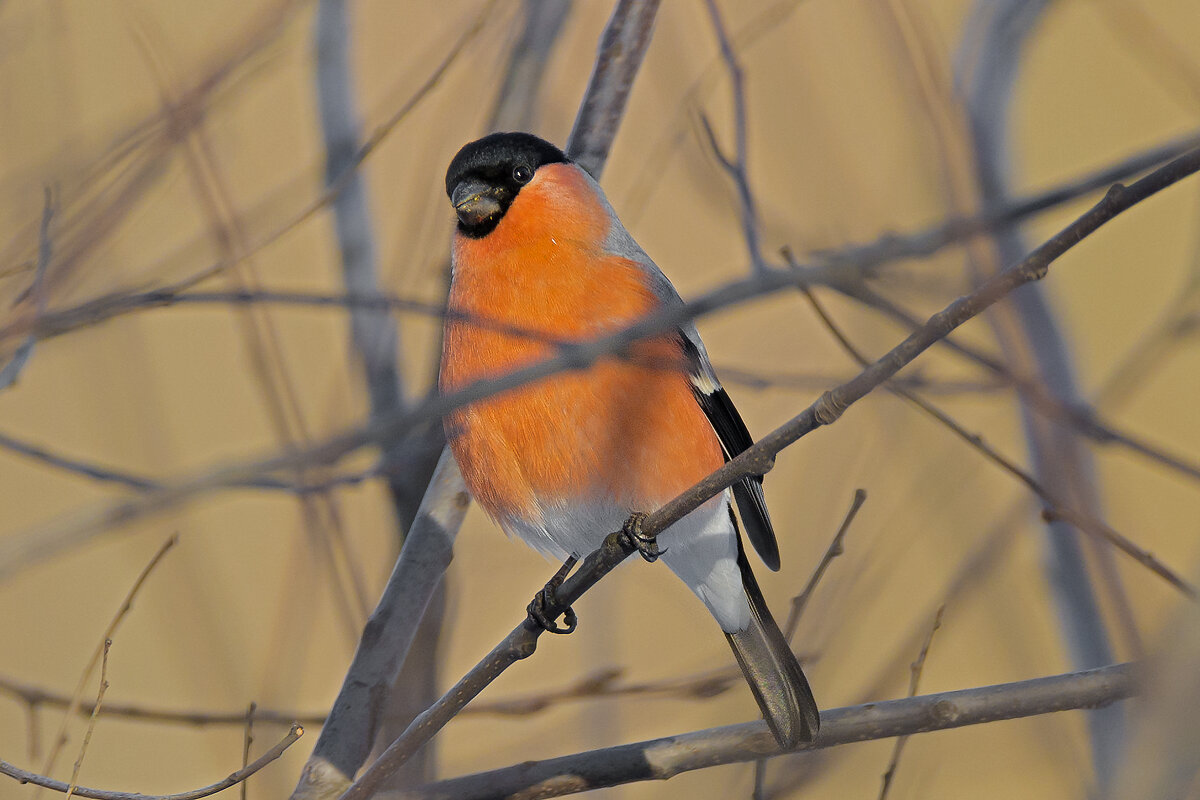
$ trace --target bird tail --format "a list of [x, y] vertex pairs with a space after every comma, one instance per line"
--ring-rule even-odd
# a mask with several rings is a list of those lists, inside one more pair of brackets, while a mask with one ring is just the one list
[[819, 712], [807, 680], [796, 657], [769, 611], [743, 550], [739, 537], [738, 562], [746, 595], [751, 611], [750, 623], [745, 630], [725, 633], [729, 644], [771, 731], [781, 748], [786, 750], [813, 740], [819, 728]]

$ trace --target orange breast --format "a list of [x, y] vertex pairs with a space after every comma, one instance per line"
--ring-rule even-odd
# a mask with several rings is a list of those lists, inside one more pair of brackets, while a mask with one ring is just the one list
[[[670, 499], [722, 464], [718, 440], [691, 394], [678, 339], [666, 335], [637, 345], [632, 356], [641, 364], [609, 357], [582, 371], [562, 373], [469, 406], [446, 419], [450, 443], [471, 493], [493, 516], [531, 519], [540, 506], [578, 499], [612, 498], [634, 510], [649, 510]], [[483, 378], [494, 377], [554, 355], [554, 346], [542, 341], [495, 330], [496, 325], [532, 331], [554, 339], [586, 340], [620, 329], [660, 306], [638, 264], [602, 251], [609, 218], [586, 181], [573, 165], [551, 165], [540, 168], [493, 232], [479, 240], [456, 235], [454, 245], [455, 273], [449, 303], [454, 312], [494, 323], [492, 327], [454, 319], [447, 323], [441, 385], [448, 392]]]

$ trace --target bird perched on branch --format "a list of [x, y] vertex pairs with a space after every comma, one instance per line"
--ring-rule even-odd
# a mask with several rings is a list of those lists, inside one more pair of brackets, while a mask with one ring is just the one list
[[[585, 556], [637, 512], [655, 510], [750, 446], [753, 440], [715, 374], [695, 327], [691, 323], [639, 342], [582, 370], [564, 372], [463, 407], [446, 417], [448, 441], [470, 492], [501, 527], [544, 553], [562, 559]], [[527, 133], [496, 133], [464, 146], [449, 165], [445, 187], [459, 218], [452, 248], [452, 280], [439, 385], [446, 393], [548, 358], [564, 343], [598, 338], [682, 302], [671, 283], [624, 228], [597, 183], [553, 145]], [[639, 548], [651, 559], [658, 555], [703, 602], [722, 627], [775, 739], [786, 749], [813, 738], [819, 725], [818, 710], [801, 667], [767, 608], [745, 554], [730, 500], [735, 499], [749, 540], [770, 569], [779, 569], [779, 553], [758, 477], [740, 481], [659, 534], [657, 546]]]

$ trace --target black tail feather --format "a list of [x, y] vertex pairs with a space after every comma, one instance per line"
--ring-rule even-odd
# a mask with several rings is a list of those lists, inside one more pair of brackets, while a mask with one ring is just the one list
[[806, 678], [799, 663], [767, 607], [739, 540], [739, 565], [747, 598], [752, 612], [750, 623], [745, 631], [725, 632], [730, 645], [768, 725], [782, 749], [791, 749], [799, 744], [812, 741], [820, 727], [819, 711]]

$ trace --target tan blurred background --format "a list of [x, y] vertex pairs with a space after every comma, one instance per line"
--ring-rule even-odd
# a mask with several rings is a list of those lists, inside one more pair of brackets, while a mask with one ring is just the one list
[[[0, 8], [0, 302], [8, 324], [31, 309], [18, 300], [33, 278], [45, 186], [57, 197], [45, 305], [62, 309], [114, 291], [151, 289], [199, 274], [232, 252], [254, 254], [197, 286], [342, 292], [336, 241], [326, 208], [259, 248], [321, 195], [324, 158], [315, 104], [312, 3], [6, 1]], [[283, 491], [218, 491], [93, 537], [0, 581], [0, 676], [68, 695], [137, 574], [171, 532], [181, 540], [147, 581], [112, 645], [106, 701], [177, 710], [243, 711], [247, 705], [323, 714], [336, 694], [362, 624], [390, 569], [398, 541], [386, 489], [373, 480], [308, 504]], [[780, 617], [815, 567], [858, 486], [870, 497], [801, 623], [799, 646], [820, 704], [828, 708], [905, 694], [912, 660], [940, 602], [947, 610], [923, 672], [922, 693], [1069, 671], [1042, 564], [1043, 538], [1031, 494], [941, 427], [882, 392], [783, 454], [765, 486], [783, 550], [783, 571], [759, 576]], [[281, 413], [294, 441], [316, 441], [363, 421], [367, 399], [342, 310], [284, 306], [242, 309], [219, 304], [136, 311], [38, 343], [17, 383], [0, 394], [0, 432], [64, 455], [166, 483], [282, 451]], [[754, 2], [722, 3], [732, 31], [781, 11], [738, 50], [746, 71], [751, 168], [768, 256], [788, 243], [799, 255], [933, 223], [949, 212], [938, 141], [912, 79], [912, 53], [894, 23], [900, 8], [935, 55], [922, 65], [946, 81], [968, 8], [961, 0]], [[1193, 0], [1063, 0], [1049, 11], [1028, 49], [1013, 109], [1016, 190], [1034, 192], [1198, 128], [1200, 18]], [[688, 298], [746, 270], [735, 196], [698, 130], [700, 108], [730, 142], [730, 97], [703, 2], [667, 0], [603, 180], [610, 199], [634, 235]], [[518, 2], [498, 2], [487, 11], [482, 32], [364, 163], [381, 274], [389, 292], [436, 301], [452, 220], [442, 186], [445, 166], [460, 144], [481, 134], [522, 16]], [[1089, 397], [1162, 321], [1199, 269], [1194, 178], [1122, 216], [1056, 264], [1044, 285], [1073, 348], [1082, 390]], [[547, 692], [609, 667], [626, 683], [654, 683], [733, 664], [725, 642], [694, 599], [659, 566], [627, 564], [579, 604], [580, 632], [548, 641], [487, 691], [482, 701]], [[751, 695], [740, 685], [707, 700], [649, 697], [562, 702], [531, 716], [463, 715], [438, 739], [438, 771], [445, 776], [755, 718]], [[891, 797], [1083, 797], [1093, 770], [1079, 712], [920, 736], [909, 742]], [[705, 317], [699, 325], [716, 365], [777, 380], [767, 388], [725, 382], [756, 435], [776, 427], [854, 369], [797, 293], [788, 293]], [[356, 93], [364, 131], [372, 131], [411, 99], [485, 5], [475, 0], [352, 3]], [[509, 630], [554, 566], [504, 536], [473, 507], [450, 567], [442, 682], [455, 680]], [[79, 776], [83, 785], [148, 793], [175, 792], [214, 781], [241, 765], [242, 726], [196, 727], [100, 717]], [[1106, 520], [1186, 575], [1200, 565], [1200, 484], [1123, 450], [1095, 447]], [[0, 449], [0, 540], [63, 529], [136, 494]], [[1122, 428], [1193, 459], [1200, 450], [1200, 349], [1183, 339], [1102, 412]], [[610, 3], [578, 0], [553, 51], [535, 131], [561, 144], [568, 134]], [[803, 797], [875, 797], [892, 742], [844, 746], [803, 763]], [[954, 247], [935, 259], [890, 267], [877, 289], [926, 315], [965, 289], [963, 250]], [[1019, 416], [1010, 390], [930, 392], [959, 421], [1020, 462], [1027, 461]], [[0, 758], [39, 769], [63, 714], [0, 692]], [[1138, 634], [1152, 647], [1181, 598], [1130, 559], [1116, 558]], [[613, 792], [622, 797], [749, 797], [753, 767], [737, 764]], [[399, 313], [402, 363], [411, 398], [429, 388], [437, 322]], [[826, 291], [829, 307], [861, 347], [878, 356], [903, 330]], [[313, 726], [301, 742], [250, 782], [250, 798], [285, 797], [316, 737]], [[934, 350], [915, 369], [933, 381], [991, 381], [980, 369]], [[1025, 228], [1032, 243], [1059, 229], [1091, 200], [1036, 217]], [[87, 720], [76, 718], [54, 775], [68, 779]], [[287, 728], [258, 723], [252, 757], [273, 744]], [[962, 338], [995, 351], [990, 327], [975, 320]], [[371, 466], [370, 452], [339, 466], [342, 474]], [[4, 777], [0, 798], [34, 795]], [[1137, 656], [1127, 637], [1115, 636], [1118, 659]], [[768, 784], [792, 774], [783, 761], [768, 771]], [[0, 341], [6, 362], [21, 338]]]

